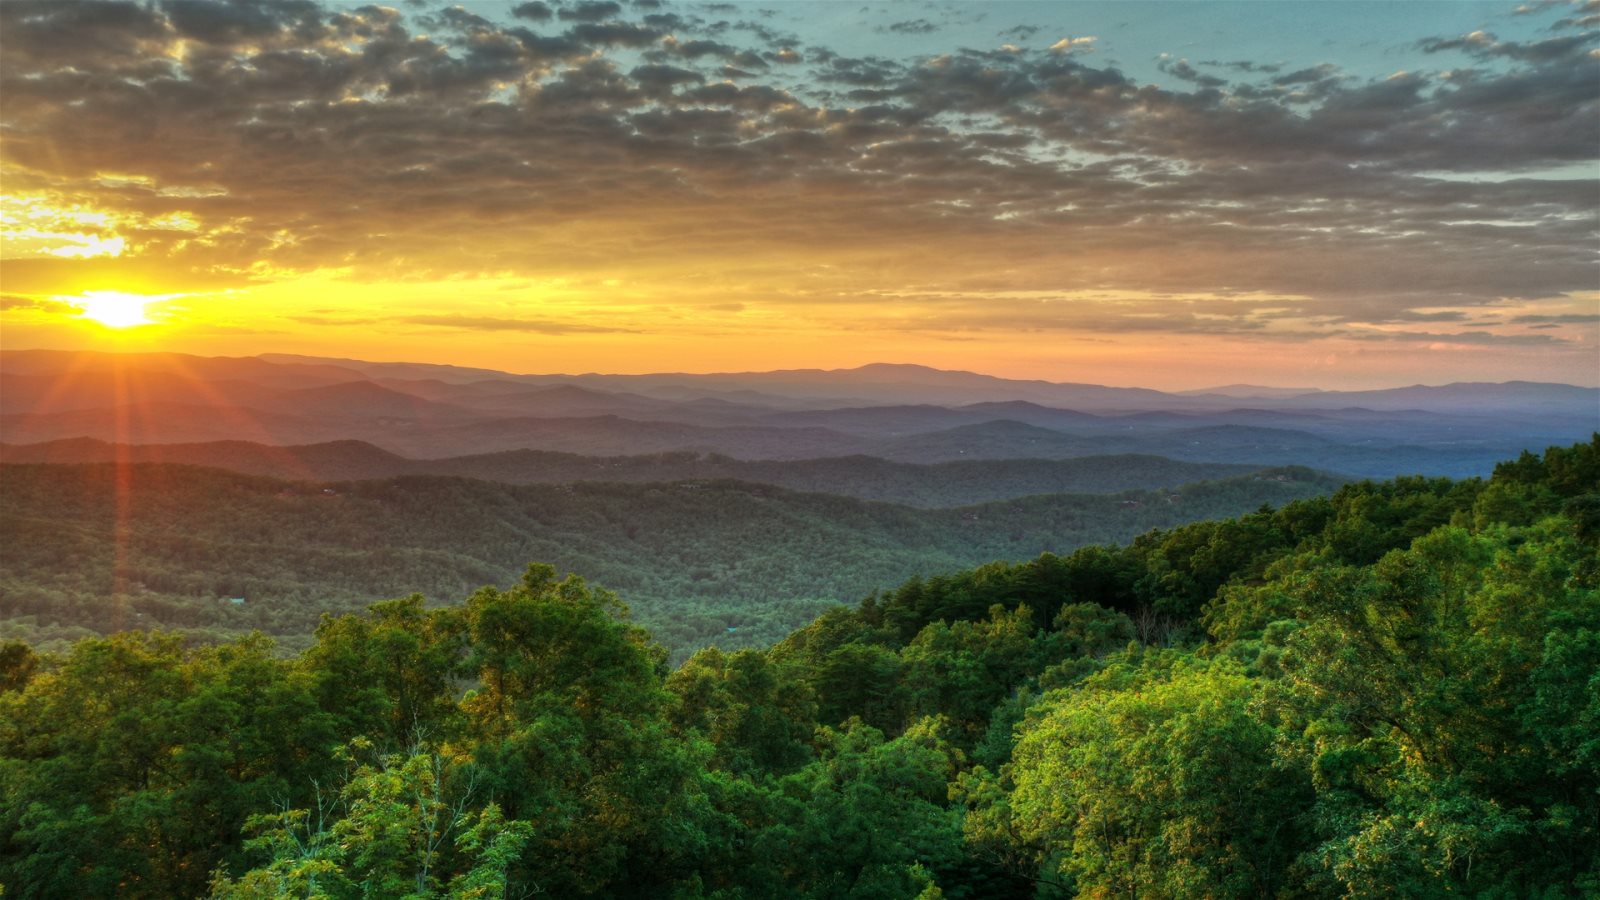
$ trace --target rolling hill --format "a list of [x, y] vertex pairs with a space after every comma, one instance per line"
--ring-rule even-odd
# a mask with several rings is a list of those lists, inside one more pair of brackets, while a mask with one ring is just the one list
[[359, 440], [295, 446], [278, 446], [239, 441], [192, 444], [116, 445], [82, 437], [35, 445], [0, 445], [0, 463], [174, 463], [214, 467], [247, 474], [297, 480], [366, 480], [408, 475], [460, 476], [514, 484], [555, 484], [588, 481], [631, 483], [711, 479], [729, 479], [920, 507], [957, 506], [1046, 493], [1102, 493], [1173, 486], [1249, 473], [1260, 467], [1219, 463], [1193, 463], [1137, 454], [1066, 459], [972, 460], [927, 464], [899, 463], [865, 455], [793, 461], [739, 460], [716, 454], [673, 452], [642, 456], [598, 457], [526, 449], [439, 459], [408, 459]]
[[0, 570], [0, 617], [37, 639], [74, 634], [68, 626], [108, 630], [149, 625], [228, 631], [255, 628], [279, 635], [305, 637], [322, 614], [417, 590], [437, 600], [454, 599], [485, 583], [507, 583], [528, 560], [546, 560], [624, 593], [662, 640], [679, 650], [717, 639], [727, 644], [761, 643], [806, 620], [823, 602], [848, 601], [911, 577], [997, 559], [1022, 559], [1096, 542], [1121, 541], [1152, 528], [1241, 512], [1331, 490], [1338, 482], [1304, 469], [1281, 470], [1153, 492], [1044, 495], [966, 507], [927, 510], [727, 480], [645, 484], [506, 485], [470, 479], [429, 476], [333, 483], [281, 481], [189, 465], [0, 465]]

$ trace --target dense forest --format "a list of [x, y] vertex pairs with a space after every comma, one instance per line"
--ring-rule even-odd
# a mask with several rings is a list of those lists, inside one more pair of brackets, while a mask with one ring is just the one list
[[664, 484], [509, 485], [459, 478], [421, 476], [343, 483], [287, 482], [186, 465], [0, 465], [0, 637], [63, 642], [103, 630], [159, 626], [216, 638], [260, 630], [302, 650], [323, 611], [355, 611], [376, 600], [420, 592], [436, 603], [455, 601], [481, 585], [512, 582], [529, 560], [541, 560], [599, 582], [627, 597], [639, 621], [680, 658], [712, 641], [726, 648], [771, 644], [833, 604], [903, 580], [999, 559], [1023, 559], [1093, 543], [1127, 540], [1142, 532], [1330, 492], [1339, 480], [1294, 467], [1174, 488], [1108, 494], [1042, 495], [953, 509], [919, 509], [731, 481], [687, 481]]
[[1600, 439], [1501, 464], [1489, 480], [1397, 479], [1070, 552], [920, 579], [822, 615], [767, 650], [703, 650], [677, 668], [611, 593], [537, 563], [512, 587], [479, 589], [458, 605], [429, 609], [415, 596], [324, 619], [304, 652], [282, 659], [266, 637], [195, 646], [172, 634], [138, 632], [81, 640], [64, 654], [40, 654], [17, 642], [0, 649], [0, 879], [8, 897], [818, 897], [1588, 897], [1600, 890]]
[[774, 485], [797, 491], [823, 493], [929, 508], [960, 506], [1048, 493], [1106, 493], [1180, 485], [1247, 474], [1263, 468], [1257, 465], [1189, 462], [1136, 453], [1066, 459], [979, 459], [925, 464], [895, 462], [865, 455], [802, 460], [741, 460], [718, 454], [682, 451], [637, 456], [589, 456], [528, 449], [427, 460], [403, 458], [366, 442], [350, 440], [298, 446], [279, 446], [240, 441], [187, 444], [121, 445], [84, 438], [21, 446], [0, 443], [0, 463], [176, 463], [210, 467], [286, 480], [339, 481], [384, 479], [404, 475], [445, 475], [514, 484], [561, 484], [591, 481], [635, 483], [698, 480], [733, 480]]

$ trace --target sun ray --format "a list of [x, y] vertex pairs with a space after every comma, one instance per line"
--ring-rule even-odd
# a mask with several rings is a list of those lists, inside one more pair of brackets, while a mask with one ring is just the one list
[[120, 631], [126, 629], [128, 606], [127, 587], [124, 581], [129, 561], [129, 544], [131, 540], [133, 487], [130, 455], [127, 444], [129, 421], [127, 375], [122, 357], [113, 357], [112, 369], [113, 389], [112, 415], [114, 419], [113, 464], [114, 492], [112, 603], [113, 629]]
[[[225, 420], [235, 432], [235, 439], [271, 445], [280, 445], [282, 440], [252, 414], [255, 412], [235, 398], [230, 398], [211, 384], [205, 376], [192, 370], [181, 356], [173, 356], [168, 361], [173, 371], [190, 382], [190, 386], [207, 400], [221, 418]], [[311, 480], [313, 476], [309, 468], [305, 466], [296, 473], [304, 480]]]

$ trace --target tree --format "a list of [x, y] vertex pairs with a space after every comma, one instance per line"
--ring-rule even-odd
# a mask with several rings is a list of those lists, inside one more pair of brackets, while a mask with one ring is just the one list
[[637, 627], [625, 621], [626, 609], [613, 596], [573, 576], [557, 582], [552, 567], [534, 565], [512, 590], [481, 589], [466, 601], [465, 613], [470, 645], [469, 665], [480, 685], [461, 701], [466, 737], [487, 790], [510, 817], [534, 823], [519, 873], [546, 890], [561, 894], [648, 892], [691, 865], [700, 845], [693, 777], [704, 765], [702, 745], [674, 740], [665, 716], [669, 698], [660, 677], [666, 655]]
[[355, 766], [336, 798], [309, 808], [254, 816], [248, 826], [258, 834], [246, 846], [269, 855], [269, 861], [234, 880], [220, 869], [213, 877], [210, 896], [222, 900], [292, 897], [363, 898], [504, 898], [512, 884], [511, 871], [533, 831], [529, 822], [507, 821], [496, 803], [477, 806], [471, 764], [437, 748], [413, 747], [408, 754], [374, 754], [370, 741], [356, 740], [341, 754]]
[[[1008, 800], [978, 791], [974, 826], [980, 833], [1004, 827], [1030, 846], [1046, 877], [1069, 881], [1082, 894], [1132, 897], [1271, 896], [1283, 885], [1312, 796], [1307, 775], [1275, 764], [1275, 729], [1252, 711], [1260, 687], [1225, 659], [1206, 664], [1181, 656], [1156, 656], [1143, 662], [1127, 662], [1091, 678], [1082, 689], [1043, 697], [1021, 729], [1013, 760], [1003, 774], [1015, 788]], [[989, 807], [1003, 801], [1008, 809], [998, 815]]]

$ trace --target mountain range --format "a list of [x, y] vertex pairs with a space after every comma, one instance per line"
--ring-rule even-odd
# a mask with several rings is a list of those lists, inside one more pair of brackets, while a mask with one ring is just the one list
[[749, 461], [814, 460], [859, 456], [916, 464], [971, 460], [1061, 459], [1128, 454], [1157, 455], [1188, 462], [1251, 465], [1306, 465], [1365, 478], [1415, 474], [1485, 475], [1494, 462], [1525, 449], [1582, 440], [1600, 424], [1600, 389], [1536, 383], [1464, 384], [1359, 392], [1278, 390], [1238, 384], [1200, 393], [1013, 380], [915, 366], [878, 364], [847, 370], [796, 370], [762, 373], [621, 375], [526, 375], [449, 366], [268, 355], [244, 358], [11, 351], [0, 354], [0, 436], [9, 444], [40, 444], [79, 437], [133, 445], [241, 441], [283, 446], [356, 440], [409, 459], [436, 459], [525, 450], [615, 458], [687, 451]]
[[1002, 559], [1019, 559], [1331, 492], [1352, 479], [1410, 475], [1477, 477], [1525, 450], [1583, 441], [1600, 428], [1600, 390], [1547, 383], [1463, 384], [1354, 392], [1233, 385], [1192, 393], [1011, 379], [906, 365], [728, 374], [532, 375], [438, 365], [267, 355], [246, 358], [6, 350], [0, 359], [0, 633], [42, 644], [120, 628], [160, 625], [206, 638], [259, 628], [293, 647], [306, 642], [320, 615], [414, 589], [442, 599], [512, 578], [528, 560], [544, 560], [623, 592], [676, 654], [709, 643], [743, 647], [777, 639], [833, 602], [850, 601], [906, 578]]

